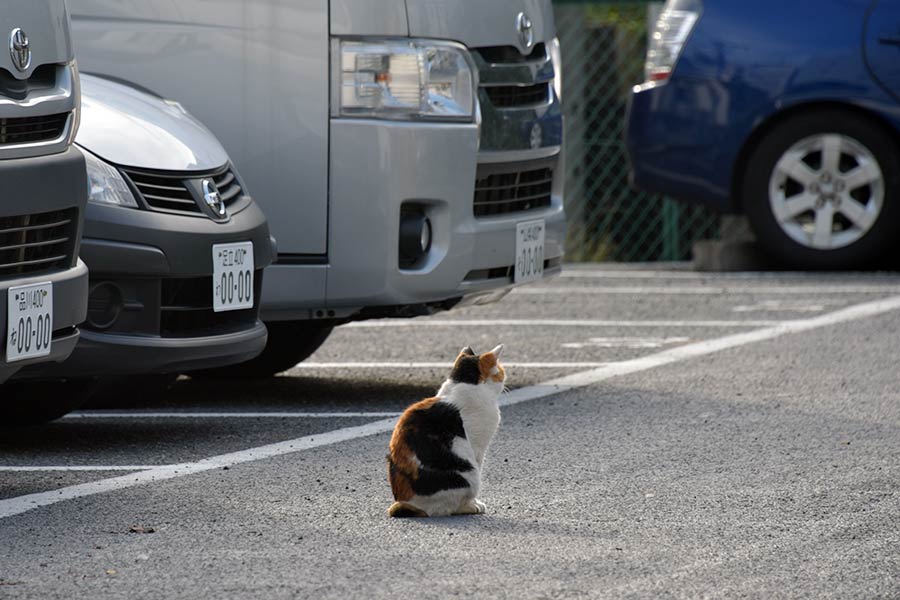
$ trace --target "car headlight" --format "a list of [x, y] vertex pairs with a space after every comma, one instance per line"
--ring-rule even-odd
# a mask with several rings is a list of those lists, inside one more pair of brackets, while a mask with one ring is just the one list
[[562, 62], [559, 38], [553, 38], [549, 43], [548, 47], [554, 71], [553, 87], [558, 99], [562, 100]]
[[131, 191], [117, 169], [87, 151], [83, 150], [87, 168], [89, 201], [97, 203], [134, 208], [139, 207]]
[[463, 45], [450, 42], [411, 39], [393, 40], [334, 40], [333, 45], [333, 112], [334, 116], [394, 119], [426, 119], [474, 121], [476, 106], [476, 71], [470, 55]]

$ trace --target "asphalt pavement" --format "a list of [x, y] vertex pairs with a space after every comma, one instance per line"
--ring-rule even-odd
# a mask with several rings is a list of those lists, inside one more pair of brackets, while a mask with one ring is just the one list
[[[309, 361], [276, 378], [259, 381], [200, 381], [184, 377], [167, 385], [139, 380], [82, 410], [47, 426], [0, 432], [0, 598], [375, 598], [900, 597], [900, 395], [898, 391], [897, 342], [900, 337], [900, 275], [888, 273], [808, 274], [803, 273], [701, 274], [673, 265], [569, 267], [559, 279], [518, 289], [495, 305], [465, 308], [426, 318], [364, 322], [341, 327]], [[485, 351], [502, 342], [511, 392], [503, 397], [502, 425], [488, 453], [482, 498], [489, 508], [484, 516], [391, 520], [384, 459], [391, 426], [404, 406], [435, 392], [461, 346]]]

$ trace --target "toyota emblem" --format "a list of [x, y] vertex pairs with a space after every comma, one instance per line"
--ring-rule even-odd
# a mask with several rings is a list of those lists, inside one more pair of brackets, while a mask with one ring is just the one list
[[24, 31], [20, 28], [14, 28], [10, 34], [9, 43], [10, 54], [13, 64], [19, 72], [23, 72], [27, 70], [31, 64], [32, 60], [32, 53], [29, 40]]
[[526, 13], [523, 12], [518, 14], [516, 26], [517, 28], [520, 46], [525, 50], [529, 50], [533, 47], [534, 39], [533, 22]]

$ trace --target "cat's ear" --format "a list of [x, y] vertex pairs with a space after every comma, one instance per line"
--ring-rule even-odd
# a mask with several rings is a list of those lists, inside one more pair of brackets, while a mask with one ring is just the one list
[[473, 350], [470, 346], [466, 346], [460, 351], [460, 355], [475, 356], [475, 352]]
[[503, 349], [503, 344], [501, 344], [496, 347], [490, 351], [490, 354], [492, 354], [499, 360], [500, 357]]

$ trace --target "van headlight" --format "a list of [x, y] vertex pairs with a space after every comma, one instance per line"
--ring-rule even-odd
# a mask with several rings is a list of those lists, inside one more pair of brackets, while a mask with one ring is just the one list
[[117, 169], [83, 149], [81, 149], [86, 161], [88, 184], [88, 200], [95, 203], [135, 208], [139, 207], [131, 191]]
[[332, 81], [332, 116], [407, 120], [420, 119], [475, 121], [477, 76], [473, 61], [465, 47], [456, 43], [430, 40], [408, 39], [386, 40], [341, 40], [335, 39], [332, 46], [334, 70]]

